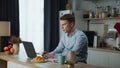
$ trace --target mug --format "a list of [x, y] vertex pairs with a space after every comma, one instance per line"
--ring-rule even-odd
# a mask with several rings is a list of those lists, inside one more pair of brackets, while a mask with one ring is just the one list
[[65, 62], [65, 56], [61, 55], [58, 55], [58, 56], [57, 60], [59, 64], [64, 64]]

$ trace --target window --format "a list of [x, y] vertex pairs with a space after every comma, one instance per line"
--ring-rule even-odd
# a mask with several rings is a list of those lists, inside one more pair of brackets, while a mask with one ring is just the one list
[[44, 31], [43, 33], [44, 29], [44, 18], [43, 20], [44, 16], [44, 0], [19, 0], [19, 12], [20, 18], [19, 16], [20, 20], [20, 36], [23, 41], [31, 41], [34, 45], [34, 49], [35, 47], [36, 52], [40, 52], [44, 50], [44, 45], [43, 47], [44, 43], [43, 45], [44, 41], [43, 43], [44, 39], [44, 33], [43, 35]]

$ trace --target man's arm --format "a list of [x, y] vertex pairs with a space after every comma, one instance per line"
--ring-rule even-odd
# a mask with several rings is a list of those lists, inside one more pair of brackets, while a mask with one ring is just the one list
[[62, 41], [61, 39], [56, 49], [53, 51], [49, 53], [45, 52], [47, 53], [43, 53], [43, 57], [46, 58], [54, 58], [55, 56], [56, 55], [62, 53], [63, 49], [64, 49], [64, 45]]
[[75, 51], [77, 55], [81, 50], [82, 53], [82, 50], [86, 47], [87, 49], [88, 42], [87, 38], [85, 37], [87, 36], [81, 35], [77, 37], [76, 36], [76, 41], [72, 49], [72, 51]]

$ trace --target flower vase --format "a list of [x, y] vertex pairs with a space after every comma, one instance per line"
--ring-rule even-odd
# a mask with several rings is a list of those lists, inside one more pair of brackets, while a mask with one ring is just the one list
[[12, 53], [17, 55], [19, 52], [19, 44], [13, 44], [14, 52], [15, 53]]

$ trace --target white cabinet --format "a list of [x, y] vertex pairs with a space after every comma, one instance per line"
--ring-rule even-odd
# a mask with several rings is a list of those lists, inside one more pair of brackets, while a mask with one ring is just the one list
[[7, 68], [31, 68], [20, 64], [9, 61], [7, 63]]
[[91, 64], [99, 66], [108, 67], [109, 64], [108, 63], [109, 58], [108, 57], [108, 53], [104, 52], [95, 51], [89, 50], [88, 53], [88, 64]]
[[109, 68], [120, 68], [120, 54], [115, 53], [111, 53], [109, 56]]
[[90, 64], [100, 66], [111, 68], [120, 68], [120, 54], [119, 53], [115, 53], [100, 51], [88, 50], [88, 64]]

